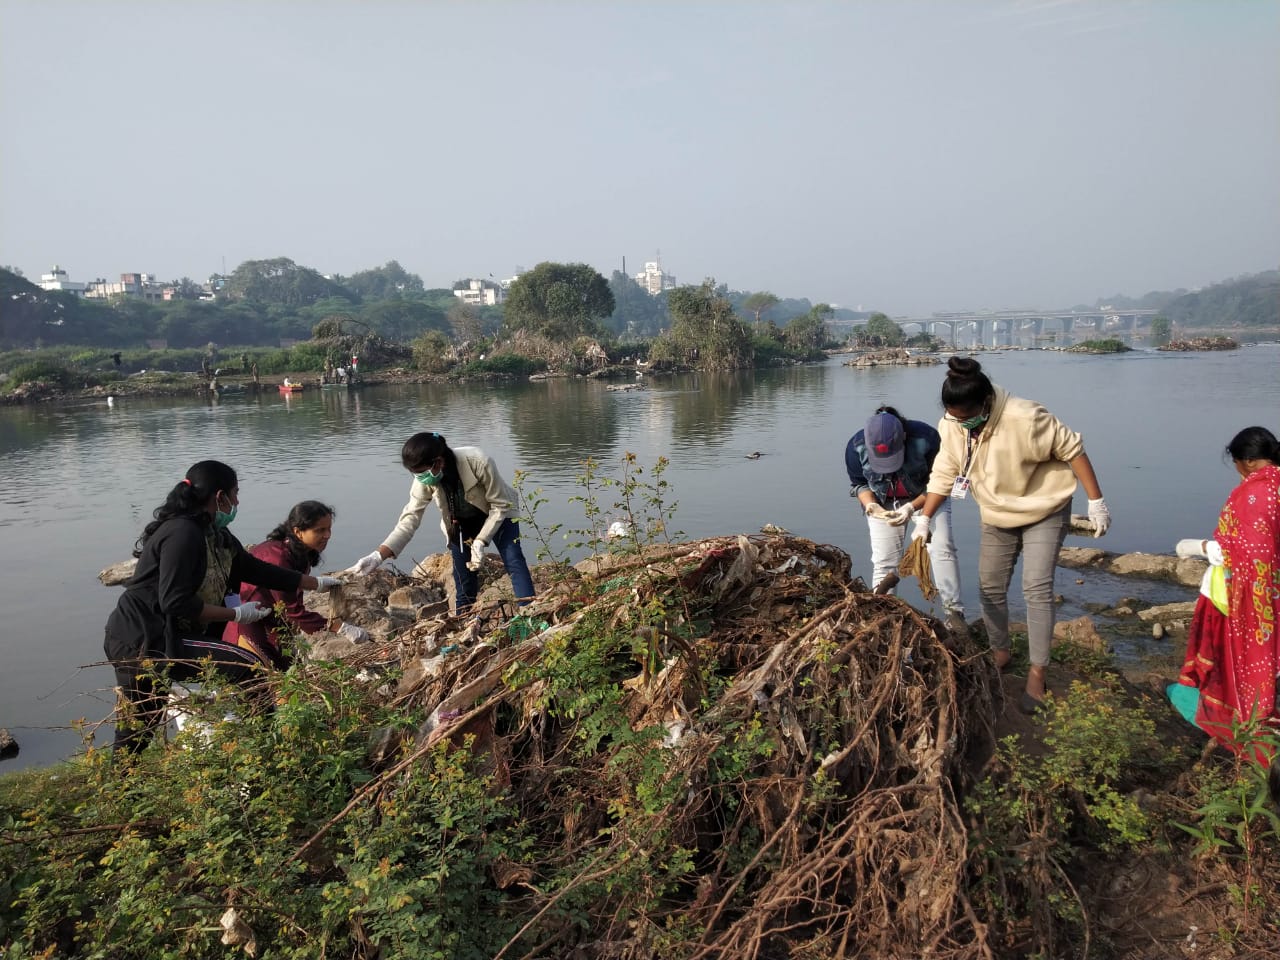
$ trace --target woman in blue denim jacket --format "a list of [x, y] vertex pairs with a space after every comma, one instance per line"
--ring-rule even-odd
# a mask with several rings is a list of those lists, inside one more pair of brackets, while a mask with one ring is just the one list
[[[897, 570], [903, 555], [908, 520], [923, 505], [931, 467], [941, 445], [938, 431], [924, 422], [904, 419], [892, 406], [881, 406], [846, 444], [845, 464], [852, 487], [851, 495], [860, 501], [868, 522], [872, 553], [873, 585], [881, 583], [888, 574]], [[947, 625], [951, 630], [966, 630], [960, 593], [960, 580], [951, 528], [950, 499], [935, 514], [928, 548], [933, 578], [946, 613]]]

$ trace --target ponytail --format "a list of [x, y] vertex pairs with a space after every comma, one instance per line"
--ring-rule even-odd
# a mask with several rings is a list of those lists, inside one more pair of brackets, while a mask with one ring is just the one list
[[221, 462], [208, 459], [194, 464], [168, 494], [164, 503], [153, 511], [153, 519], [145, 528], [135, 545], [134, 556], [140, 557], [143, 547], [149, 539], [164, 522], [178, 516], [206, 517], [201, 508], [220, 491], [232, 491], [238, 484], [237, 475], [232, 468]]

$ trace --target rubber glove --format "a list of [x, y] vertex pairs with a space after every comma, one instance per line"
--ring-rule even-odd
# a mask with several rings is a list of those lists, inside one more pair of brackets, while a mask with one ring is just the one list
[[866, 516], [870, 518], [888, 522], [889, 518], [893, 515], [891, 511], [886, 510], [882, 505], [873, 500], [872, 502], [866, 505], [865, 510]]
[[930, 535], [930, 518], [922, 513], [913, 515], [912, 519], [913, 527], [911, 535], [911, 541], [922, 539], [927, 543]]
[[379, 567], [385, 561], [379, 550], [375, 550], [359, 560], [349, 568], [345, 572], [355, 576], [364, 576], [370, 573]]
[[369, 633], [364, 629], [356, 625], [350, 623], [344, 622], [339, 627], [338, 633], [343, 636], [358, 644], [368, 641], [370, 637]]
[[1205, 555], [1211, 565], [1216, 566], [1225, 566], [1225, 561], [1224, 555], [1220, 544], [1215, 540], [1207, 540], [1205, 546]]
[[327, 576], [318, 576], [317, 579], [318, 584], [316, 588], [316, 592], [326, 592], [342, 584], [339, 578]]
[[1175, 555], [1179, 558], [1206, 558], [1206, 541], [1199, 539], [1183, 539], [1178, 541], [1175, 550]]
[[482, 564], [486, 545], [481, 539], [477, 538], [472, 541], [471, 548], [471, 556], [470, 560], [466, 565], [468, 570], [473, 571], [479, 570]]
[[915, 512], [914, 506], [910, 503], [906, 503], [894, 511], [886, 518], [886, 522], [891, 526], [895, 527], [904, 525], [911, 519]]
[[1088, 506], [1087, 515], [1094, 525], [1094, 538], [1102, 537], [1110, 527], [1111, 517], [1105, 499], [1101, 497], [1088, 500]]
[[246, 601], [234, 609], [234, 622], [240, 624], [254, 623], [268, 617], [273, 611], [272, 607], [262, 605], [256, 601]]

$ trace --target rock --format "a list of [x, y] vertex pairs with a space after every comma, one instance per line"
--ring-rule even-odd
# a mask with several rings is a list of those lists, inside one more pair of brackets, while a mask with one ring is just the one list
[[387, 606], [392, 613], [407, 611], [416, 620], [420, 612], [424, 608], [440, 601], [445, 598], [445, 591], [434, 583], [430, 587], [412, 584], [394, 589], [387, 598]]
[[1059, 566], [1071, 568], [1094, 567], [1101, 567], [1110, 555], [1100, 548], [1082, 547], [1063, 547], [1060, 552], [1058, 563]]
[[136, 557], [108, 566], [97, 575], [101, 583], [105, 586], [120, 586], [127, 582], [133, 575], [137, 562]]
[[1140, 553], [1117, 555], [1106, 564], [1105, 569], [1111, 573], [1124, 576], [1136, 576], [1154, 579], [1174, 579], [1178, 559], [1174, 556]]
[[1163, 624], [1157, 622], [1152, 625], [1152, 633], [1153, 639], [1159, 640], [1164, 638], [1166, 632]]
[[1109, 646], [1105, 639], [1098, 633], [1091, 617], [1087, 616], [1082, 616], [1073, 620], [1059, 622], [1055, 624], [1054, 631], [1055, 640], [1065, 641], [1088, 650], [1104, 653], [1109, 652]]
[[1188, 621], [1192, 618], [1196, 604], [1196, 601], [1185, 601], [1154, 606], [1138, 612], [1139, 618], [1145, 622], [1157, 621], [1161, 623], [1167, 623], [1171, 621]]
[[14, 756], [19, 752], [19, 746], [16, 740], [12, 736], [6, 728], [0, 728], [0, 758], [6, 758]]
[[334, 660], [343, 659], [352, 655], [357, 651], [358, 645], [346, 637], [336, 634], [322, 631], [311, 635], [310, 651], [309, 656], [311, 660]]

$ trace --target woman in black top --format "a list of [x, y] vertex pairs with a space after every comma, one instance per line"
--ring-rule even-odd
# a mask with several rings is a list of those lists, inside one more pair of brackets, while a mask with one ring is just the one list
[[221, 462], [208, 460], [194, 464], [153, 515], [136, 546], [137, 565], [106, 625], [104, 648], [114, 667], [117, 683], [130, 708], [116, 723], [115, 749], [133, 752], [145, 746], [163, 715], [165, 691], [157, 688], [152, 671], [143, 668], [144, 659], [163, 660], [166, 677], [185, 680], [201, 674], [203, 660], [210, 660], [217, 671], [236, 683], [248, 681], [259, 661], [247, 652], [221, 641], [226, 622], [251, 623], [270, 615], [271, 609], [252, 602], [238, 603], [241, 580], [284, 591], [332, 589], [339, 581], [331, 577], [314, 577], [257, 560], [226, 528], [234, 518], [239, 500], [236, 471]]

